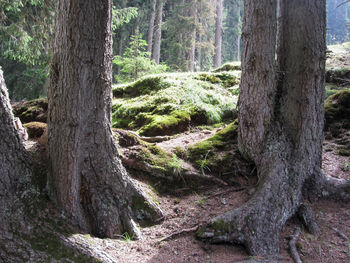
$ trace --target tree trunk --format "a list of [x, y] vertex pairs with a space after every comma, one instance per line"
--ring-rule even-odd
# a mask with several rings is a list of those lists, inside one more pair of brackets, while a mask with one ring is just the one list
[[152, 52], [153, 43], [154, 27], [156, 11], [156, 6], [157, 0], [153, 0], [152, 3], [150, 15], [149, 22], [148, 32], [147, 37], [147, 44], [148, 44], [147, 48], [147, 52]]
[[194, 20], [193, 28], [191, 32], [191, 38], [190, 36], [191, 42], [189, 57], [189, 71], [193, 72], [194, 70], [195, 72], [195, 59], [196, 41], [196, 0], [192, 0], [191, 3], [190, 13], [190, 17]]
[[162, 25], [163, 5], [163, 0], [157, 0], [156, 14], [154, 30], [154, 38], [152, 54], [152, 60], [153, 58], [158, 65], [160, 61], [161, 37]]
[[214, 67], [218, 67], [221, 66], [222, 56], [222, 39], [223, 29], [222, 25], [223, 17], [223, 0], [216, 0], [216, 20], [215, 39], [215, 46], [214, 63]]
[[129, 177], [120, 160], [120, 156], [114, 142], [111, 127], [111, 83], [112, 79], [111, 72], [112, 65], [111, 4], [110, 0], [97, 1], [91, 0], [62, 0], [57, 2], [55, 36], [51, 69], [51, 82], [49, 94], [48, 139], [48, 149], [50, 165], [49, 178], [49, 194], [65, 212], [83, 229], [99, 237], [115, 237], [126, 232], [131, 234], [139, 235], [134, 218], [145, 220], [156, 221], [162, 218], [162, 214], [159, 208], [140, 191]]
[[18, 211], [13, 211], [13, 207], [21, 189], [24, 185], [23, 184], [30, 182], [31, 168], [31, 164], [28, 157], [15, 126], [15, 121], [9, 99], [2, 71], [0, 66], [0, 135], [2, 139], [0, 141], [0, 221], [0, 259], [9, 259], [10, 252], [7, 251], [14, 248], [8, 245], [17, 241], [12, 239], [14, 238], [11, 232], [11, 224], [20, 222], [18, 216], [23, 216], [17, 214], [16, 217], [12, 214]]
[[243, 44], [242, 61], [242, 77], [239, 104], [239, 145], [241, 153], [255, 162], [260, 183], [253, 197], [241, 207], [215, 218], [208, 227], [201, 231], [201, 238], [208, 238], [213, 242], [229, 242], [244, 244], [251, 254], [278, 254], [280, 231], [287, 220], [296, 213], [302, 201], [303, 195], [302, 190], [307, 180], [316, 176], [320, 176], [324, 118], [323, 106], [324, 96], [325, 55], [326, 46], [325, 41], [325, 0], [300, 1], [296, 0], [282, 0], [278, 46], [278, 80], [276, 85], [275, 45], [276, 41], [276, 1], [270, 0], [257, 1], [246, 0], [242, 40]]

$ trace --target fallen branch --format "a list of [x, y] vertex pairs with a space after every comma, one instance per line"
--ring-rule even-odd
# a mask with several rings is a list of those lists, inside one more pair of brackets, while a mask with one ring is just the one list
[[162, 238], [159, 240], [158, 241], [159, 243], [162, 242], [170, 240], [180, 235], [190, 233], [197, 231], [199, 226], [197, 225], [191, 228], [181, 230], [173, 233], [167, 236]]
[[330, 229], [334, 230], [338, 235], [339, 236], [342, 238], [346, 241], [350, 240], [349, 239], [345, 234], [336, 228], [334, 227], [330, 227]]
[[301, 231], [299, 227], [297, 227], [294, 233], [295, 234], [290, 237], [289, 245], [289, 249], [291, 256], [295, 263], [302, 263], [301, 259], [297, 250], [296, 245], [297, 241]]

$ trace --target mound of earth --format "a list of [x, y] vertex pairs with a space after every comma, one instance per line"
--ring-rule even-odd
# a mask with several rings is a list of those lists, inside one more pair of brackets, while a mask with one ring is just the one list
[[25, 102], [20, 102], [12, 104], [14, 115], [20, 119], [22, 123], [35, 122], [45, 122], [46, 124], [47, 119], [47, 115], [48, 103], [46, 98], [42, 98], [44, 99], [38, 99]]
[[177, 73], [148, 76], [130, 84], [115, 86], [113, 90], [114, 99], [112, 113], [113, 128], [124, 128], [136, 131], [141, 135], [150, 136], [176, 134], [188, 130], [190, 126], [204, 124], [214, 124], [235, 117], [236, 111], [237, 93], [240, 75], [240, 71], [226, 71], [228, 72], [210, 73]]

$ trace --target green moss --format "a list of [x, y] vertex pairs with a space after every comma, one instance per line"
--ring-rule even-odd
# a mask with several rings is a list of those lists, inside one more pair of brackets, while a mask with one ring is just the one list
[[193, 160], [203, 159], [202, 158], [206, 155], [210, 157], [214, 152], [216, 150], [224, 149], [227, 144], [230, 148], [231, 146], [227, 143], [230, 141], [236, 140], [235, 139], [237, 135], [237, 121], [236, 121], [230, 124], [222, 130], [218, 132], [213, 136], [190, 147], [189, 148], [189, 158]]
[[224, 64], [220, 67], [213, 70], [213, 72], [217, 72], [230, 71], [241, 70], [241, 63], [239, 62], [229, 62], [231, 63], [226, 63]]
[[[235, 115], [237, 98], [227, 86], [238, 82], [238, 74], [229, 72], [223, 73], [207, 73], [211, 76], [215, 76], [216, 80], [212, 80], [219, 83], [214, 84], [208, 81], [200, 80], [200, 73], [187, 73], [165, 74], [148, 77], [137, 82], [126, 85], [114, 87], [115, 98], [113, 102], [112, 115], [113, 128], [123, 128], [135, 130], [139, 130], [143, 135], [164, 135], [178, 133], [188, 129], [189, 125], [211, 124], [220, 122], [224, 119], [230, 119]], [[149, 87], [150, 83], [158, 87]]]
[[232, 87], [239, 84], [239, 81], [237, 75], [233, 74], [230, 72], [221, 72], [219, 73], [203, 73], [199, 74], [199, 80], [210, 82], [210, 83], [215, 84], [221, 83], [224, 87], [229, 88], [227, 87]]
[[226, 169], [231, 169], [229, 165], [238, 157], [231, 152], [236, 141], [237, 133], [237, 121], [235, 121], [211, 137], [192, 146], [188, 150], [188, 157], [203, 173], [207, 170], [213, 172], [219, 172], [217, 173], [227, 172]]
[[350, 118], [349, 120], [350, 112], [350, 90], [343, 90], [334, 94], [328, 98], [325, 102], [325, 110], [326, 126], [328, 127], [332, 125], [333, 125], [333, 123], [341, 122], [343, 128], [350, 128]]
[[36, 122], [46, 122], [47, 118], [47, 114], [48, 104], [47, 99], [35, 99], [37, 100], [28, 101], [26, 102], [13, 105], [13, 111], [15, 116], [19, 118], [23, 122], [21, 123]]
[[117, 98], [128, 96], [129, 97], [137, 97], [143, 95], [149, 94], [153, 92], [157, 92], [159, 90], [167, 88], [170, 84], [162, 80], [165, 78], [161, 75], [157, 75], [159, 76], [150, 76], [142, 78], [128, 85], [123, 85], [115, 86], [113, 89], [113, 96]]
[[190, 113], [185, 111], [174, 111], [167, 115], [148, 115], [145, 119], [145, 125], [139, 130], [139, 134], [149, 136], [155, 136], [159, 134], [168, 135], [181, 132], [187, 130], [191, 119]]

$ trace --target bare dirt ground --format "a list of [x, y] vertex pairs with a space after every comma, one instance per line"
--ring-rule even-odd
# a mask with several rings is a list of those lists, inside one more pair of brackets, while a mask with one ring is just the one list
[[[132, 241], [127, 237], [119, 240], [101, 239], [82, 234], [74, 234], [66, 238], [104, 262], [137, 263], [193, 263], [197, 262], [204, 263], [228, 263], [254, 259], [264, 259], [257, 257], [252, 257], [247, 254], [243, 247], [227, 244], [213, 245], [203, 243], [195, 239], [194, 230], [199, 225], [204, 224], [217, 215], [240, 206], [253, 194], [257, 182], [257, 178], [242, 179], [242, 185], [227, 187], [212, 186], [197, 192], [179, 193], [175, 195], [162, 195], [154, 197], [165, 214], [165, 219], [161, 224], [141, 229], [144, 238], [140, 240]], [[297, 247], [303, 262], [327, 263], [350, 262], [350, 202], [345, 202], [333, 200], [321, 200], [315, 203], [311, 204], [320, 227], [322, 233], [318, 236], [313, 236], [303, 229], [297, 243]], [[323, 171], [329, 175], [337, 178], [350, 179], [350, 157], [338, 155], [337, 150], [339, 138], [324, 142]], [[212, 132], [198, 130], [191, 133], [187, 133], [182, 136], [177, 136], [170, 141], [157, 144], [169, 149], [178, 146], [185, 146], [210, 136]], [[280, 237], [281, 245], [280, 254], [277, 259], [281, 262], [293, 262], [288, 253], [288, 240], [293, 233], [297, 223], [296, 219], [292, 218], [287, 223]], [[137, 182], [144, 190], [154, 196], [154, 193], [146, 183]], [[349, 139], [348, 132], [343, 136]], [[270, 263], [272, 259], [265, 258]]]

